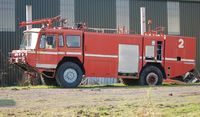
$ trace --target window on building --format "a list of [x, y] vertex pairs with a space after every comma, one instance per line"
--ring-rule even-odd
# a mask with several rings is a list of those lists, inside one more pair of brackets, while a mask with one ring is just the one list
[[179, 2], [167, 2], [168, 19], [168, 34], [175, 35], [180, 35], [180, 17], [179, 6]]
[[74, 48], [79, 48], [80, 46], [80, 36], [66, 36], [67, 40], [67, 47]]
[[125, 26], [125, 29], [128, 30], [129, 30], [129, 0], [116, 0], [116, 18], [117, 28]]
[[7, 31], [14, 32], [15, 30], [15, 0], [0, 0], [0, 17], [1, 15], [0, 20], [0, 31]]
[[60, 47], [64, 46], [64, 42], [63, 35], [59, 35], [59, 45]]
[[40, 48], [48, 49], [52, 49], [56, 48], [56, 40], [55, 36], [48, 36], [42, 35], [40, 41]]
[[74, 24], [74, 16], [75, 18], [74, 13], [74, 0], [60, 0], [60, 13], [62, 18], [67, 18], [68, 22], [67, 24], [64, 25], [73, 26]]

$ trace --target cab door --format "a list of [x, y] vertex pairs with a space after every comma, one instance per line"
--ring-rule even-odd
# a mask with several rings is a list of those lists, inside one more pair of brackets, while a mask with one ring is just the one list
[[66, 48], [65, 53], [67, 57], [76, 58], [82, 63], [83, 63], [83, 55], [82, 57], [83, 53], [83, 32], [81, 31], [68, 31], [64, 34], [66, 35], [64, 36]]
[[37, 56], [36, 67], [38, 68], [51, 69], [55, 69], [57, 66], [57, 53], [58, 55], [57, 45], [58, 35], [53, 33], [44, 33], [40, 35], [39, 39], [36, 54], [37, 52]]

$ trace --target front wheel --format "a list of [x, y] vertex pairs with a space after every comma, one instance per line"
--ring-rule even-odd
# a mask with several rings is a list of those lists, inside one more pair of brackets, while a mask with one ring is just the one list
[[70, 62], [66, 62], [60, 66], [57, 71], [56, 75], [56, 79], [58, 83], [61, 86], [68, 88], [74, 88], [76, 87], [81, 83], [82, 79], [83, 73], [81, 69], [76, 63]]
[[163, 81], [163, 75], [160, 69], [154, 66], [148, 66], [144, 68], [140, 76], [140, 80], [139, 81], [140, 85], [148, 85], [150, 86], [161, 85]]

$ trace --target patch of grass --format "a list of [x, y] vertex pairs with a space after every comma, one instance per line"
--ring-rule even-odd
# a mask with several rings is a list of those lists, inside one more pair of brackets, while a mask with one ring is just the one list
[[169, 83], [165, 83], [164, 81], [163, 85], [159, 86], [143, 86], [137, 85], [131, 86], [127, 86], [121, 83], [106, 85], [82, 85], [77, 88], [142, 88], [157, 87], [175, 87], [190, 86], [199, 86], [200, 84], [200, 83], [185, 84], [181, 84]]
[[147, 105], [139, 104], [141, 105], [127, 104], [123, 103], [118, 105], [113, 106], [109, 105], [102, 105], [104, 104], [93, 106], [80, 106], [65, 108], [47, 108], [43, 110], [38, 111], [34, 110], [28, 111], [24, 111], [27, 109], [22, 110], [18, 109], [13, 110], [13, 113], [18, 115], [19, 116], [25, 115], [44, 116], [67, 116], [86, 117], [111, 117], [109, 116], [115, 117], [119, 117], [124, 116], [124, 117], [128, 116], [135, 117], [199, 117], [200, 111], [200, 104], [195, 104], [181, 105], [177, 104], [176, 106], [174, 105], [163, 105], [161, 109], [159, 105], [155, 106], [157, 107], [152, 107], [152, 105]]
[[[77, 88], [148, 88], [152, 86], [142, 86], [138, 85], [131, 86], [127, 86], [121, 83], [116, 83], [118, 84], [103, 85], [82, 85]], [[159, 86], [153, 86], [154, 87], [161, 87]]]
[[165, 105], [165, 106], [161, 108], [162, 112], [162, 115], [167, 116], [165, 117], [172, 116], [179, 116], [184, 117], [182, 116], [188, 117], [186, 116], [195, 117], [199, 117], [200, 113], [200, 104], [198, 103], [192, 103], [190, 104], [182, 104], [178, 105], [180, 104], [174, 105], [167, 105], [169, 106]]
[[168, 83], [164, 83], [164, 84], [160, 86], [167, 87], [176, 87], [189, 86], [200, 86], [200, 83], [196, 83], [188, 84], [176, 84], [170, 83], [172, 84]]
[[57, 88], [61, 88], [63, 87], [55, 86], [50, 86], [42, 85], [39, 85], [35, 86], [15, 86], [5, 87], [1, 87], [0, 89], [5, 89], [18, 90], [23, 90], [36, 89], [52, 89]]

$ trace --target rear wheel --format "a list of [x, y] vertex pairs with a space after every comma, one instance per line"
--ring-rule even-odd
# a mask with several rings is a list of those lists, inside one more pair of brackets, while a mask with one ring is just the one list
[[82, 81], [82, 77], [83, 73], [81, 69], [76, 63], [71, 62], [67, 62], [63, 64], [58, 68], [56, 75], [56, 79], [57, 81], [60, 85], [61, 86], [68, 88], [74, 88], [78, 86], [81, 82]]
[[163, 75], [160, 69], [154, 66], [147, 66], [142, 72], [140, 76], [140, 80], [139, 81], [140, 85], [148, 85], [150, 86], [161, 85], [163, 80]]
[[125, 85], [129, 86], [138, 85], [138, 79], [121, 79], [122, 83]]

